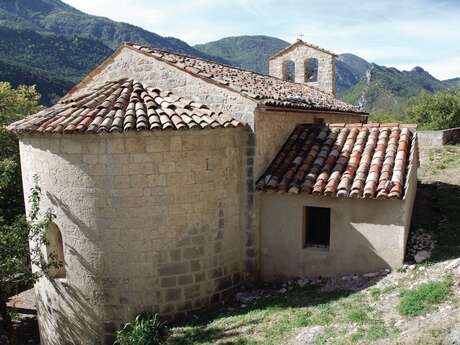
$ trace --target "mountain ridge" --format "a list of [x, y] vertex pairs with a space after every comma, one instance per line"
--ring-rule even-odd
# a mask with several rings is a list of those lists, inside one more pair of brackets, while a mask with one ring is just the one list
[[[291, 43], [278, 38], [265, 35], [255, 35], [233, 36], [199, 45], [191, 46], [178, 38], [161, 36], [130, 24], [112, 21], [107, 18], [89, 15], [59, 0], [0, 0], [0, 69], [3, 79], [16, 85], [20, 82], [29, 83], [36, 81], [45, 102], [48, 106], [94, 68], [122, 43], [127, 41], [167, 50], [261, 73], [268, 74], [268, 58]], [[402, 112], [408, 98], [422, 92], [437, 92], [460, 86], [460, 77], [443, 81], [436, 79], [418, 66], [410, 71], [400, 71], [395, 68], [382, 66], [371, 63], [353, 54], [347, 53], [339, 56], [337, 60], [337, 95], [342, 99], [356, 105], [364, 105], [368, 111], [394, 112]]]

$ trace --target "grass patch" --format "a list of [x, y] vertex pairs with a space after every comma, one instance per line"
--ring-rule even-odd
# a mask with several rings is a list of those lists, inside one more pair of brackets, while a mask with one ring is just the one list
[[346, 311], [346, 320], [350, 322], [353, 322], [359, 324], [363, 324], [369, 321], [369, 317], [367, 308], [360, 306], [359, 307]]
[[446, 278], [438, 281], [429, 282], [422, 284], [415, 289], [411, 290], [403, 290], [400, 294], [400, 298], [399, 311], [401, 315], [412, 317], [425, 314], [439, 304], [445, 301], [451, 293], [451, 288], [453, 281], [451, 277]]
[[382, 290], [378, 288], [370, 288], [369, 291], [370, 294], [373, 299], [375, 300], [379, 299], [382, 293]]

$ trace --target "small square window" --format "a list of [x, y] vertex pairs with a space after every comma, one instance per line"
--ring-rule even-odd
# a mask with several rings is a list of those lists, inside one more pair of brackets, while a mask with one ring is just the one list
[[304, 207], [304, 227], [305, 225], [304, 234], [305, 238], [304, 245], [306, 247], [313, 247], [328, 248], [330, 244], [330, 208], [312, 207]]

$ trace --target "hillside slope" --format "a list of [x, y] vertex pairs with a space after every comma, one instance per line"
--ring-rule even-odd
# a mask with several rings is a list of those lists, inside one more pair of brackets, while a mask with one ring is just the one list
[[409, 98], [424, 92], [432, 93], [442, 91], [447, 91], [449, 88], [445, 83], [435, 78], [420, 67], [416, 67], [410, 71], [400, 71], [395, 68], [390, 68], [372, 64], [364, 76], [356, 85], [349, 89], [342, 95], [342, 99], [350, 103], [362, 106], [368, 111], [395, 114], [403, 112]]
[[0, 77], [1, 81], [9, 81], [15, 88], [19, 85], [36, 85], [39, 92], [42, 96], [41, 103], [46, 105], [50, 105], [54, 103], [72, 87], [74, 83], [66, 79], [62, 79], [60, 76], [52, 74], [48, 71], [38, 68], [37, 68], [7, 60], [0, 57]]
[[268, 74], [268, 60], [274, 53], [288, 46], [289, 43], [278, 38], [267, 36], [235, 36], [233, 37], [227, 37], [220, 40], [193, 46], [197, 49], [205, 53], [221, 57], [229, 61], [234, 65], [263, 74]]
[[171, 37], [164, 37], [133, 25], [113, 21], [107, 18], [89, 15], [74, 8], [58, 0], [0, 0], [0, 25], [21, 28], [25, 28], [42, 32], [50, 32], [61, 35], [85, 37], [100, 41], [112, 49], [116, 48], [122, 43], [128, 41], [201, 57], [224, 63], [223, 59], [200, 52], [179, 39]]
[[75, 36], [69, 37], [52, 34], [44, 34], [29, 30], [19, 29], [14, 29], [0, 26], [0, 56], [5, 59], [24, 64], [28, 66], [36, 67], [59, 75], [76, 83], [81, 78], [83, 74], [88, 72], [111, 54], [112, 50], [99, 41]]

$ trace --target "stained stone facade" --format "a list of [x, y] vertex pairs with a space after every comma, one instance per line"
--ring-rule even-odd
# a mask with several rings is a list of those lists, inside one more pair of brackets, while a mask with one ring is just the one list
[[[287, 81], [287, 64], [292, 61], [295, 67], [294, 76], [295, 83], [304, 83], [318, 88], [323, 91], [336, 95], [336, 55], [328, 51], [306, 43], [301, 40], [297, 40], [296, 42], [272, 56], [269, 61], [269, 71], [270, 75]], [[314, 82], [309, 80], [309, 66], [314, 60], [317, 64], [317, 77]]]
[[36, 173], [40, 178], [40, 186], [44, 192], [41, 208], [57, 214], [55, 222], [63, 237], [66, 277], [61, 279], [42, 278], [36, 286], [41, 341], [42, 345], [74, 345], [113, 344], [113, 333], [120, 325], [144, 311], [158, 312], [165, 316], [180, 316], [187, 312], [225, 299], [241, 281], [243, 269], [243, 235], [240, 230], [241, 216], [240, 194], [243, 128], [163, 132], [130, 133], [103, 135], [27, 135], [20, 138], [21, 163], [26, 201]]

